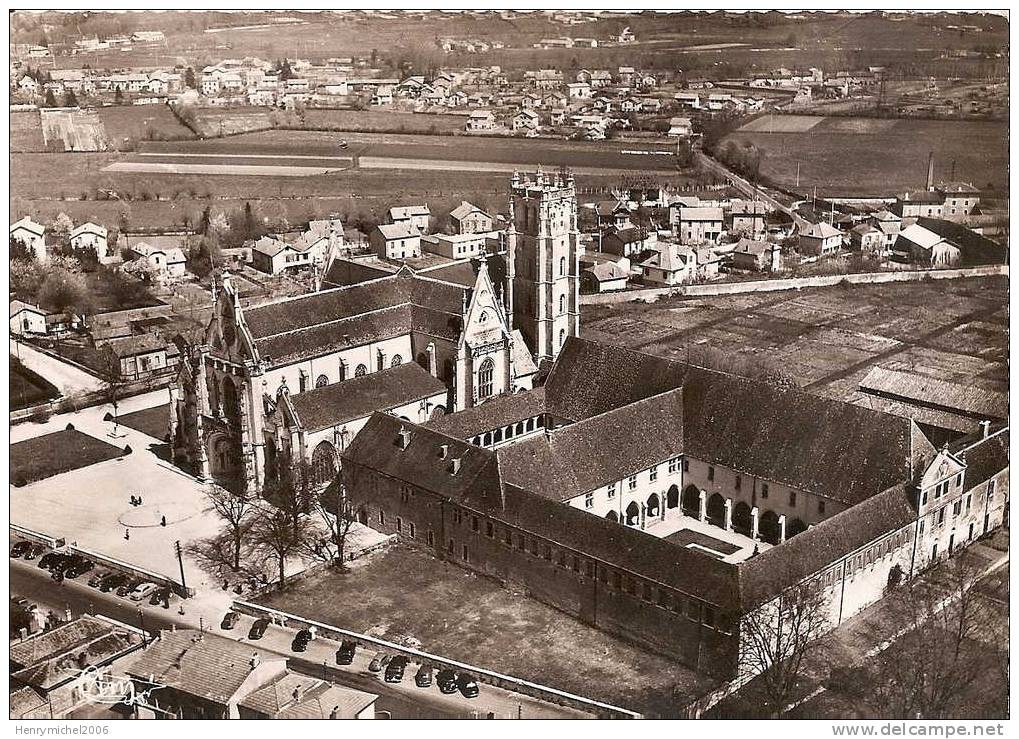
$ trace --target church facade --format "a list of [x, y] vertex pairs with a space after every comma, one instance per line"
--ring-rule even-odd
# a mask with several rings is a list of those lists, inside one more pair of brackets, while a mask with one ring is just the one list
[[[202, 477], [257, 495], [278, 479], [281, 463], [302, 460], [310, 464], [318, 483], [335, 479], [341, 454], [374, 411], [387, 411], [414, 423], [473, 407], [501, 396], [532, 389], [540, 361], [554, 357], [567, 336], [578, 332], [576, 200], [572, 178], [562, 174], [553, 180], [540, 173], [532, 179], [514, 176], [511, 201], [530, 214], [520, 224], [527, 233], [516, 242], [508, 238], [506, 253], [449, 263], [448, 268], [417, 271], [403, 264], [395, 273], [301, 296], [244, 307], [228, 273], [214, 295], [213, 314], [202, 342], [183, 353], [180, 371], [171, 392], [170, 435], [174, 459]], [[526, 296], [514, 319], [514, 291]], [[522, 266], [522, 280], [514, 279], [513, 265]]]

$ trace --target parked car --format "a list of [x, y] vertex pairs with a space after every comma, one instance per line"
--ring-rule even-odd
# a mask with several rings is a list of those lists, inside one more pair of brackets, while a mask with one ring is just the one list
[[170, 598], [172, 595], [172, 590], [167, 587], [162, 587], [153, 592], [149, 600], [149, 605], [158, 605], [162, 603], [168, 603]]
[[265, 618], [259, 618], [254, 622], [249, 630], [248, 639], [253, 640], [257, 640], [263, 637], [271, 623], [269, 619]]
[[117, 589], [129, 581], [128, 577], [121, 573], [110, 573], [102, 582], [99, 588], [101, 592], [109, 592]]
[[426, 665], [421, 665], [415, 676], [415, 684], [419, 687], [426, 688], [431, 686], [432, 682], [432, 675], [433, 671], [432, 668]]
[[105, 579], [110, 576], [109, 571], [101, 570], [93, 574], [87, 583], [89, 587], [96, 588], [100, 587]]
[[38, 543], [31, 543], [24, 555], [24, 559], [29, 560], [33, 560], [37, 557], [43, 556], [47, 549], [45, 545]]
[[129, 578], [125, 578], [125, 582], [116, 588], [115, 592], [117, 596], [126, 597], [131, 593], [139, 583], [134, 581]]
[[11, 547], [10, 556], [14, 558], [19, 558], [25, 555], [29, 550], [32, 542], [24, 541], [18, 541]]
[[386, 654], [383, 652], [377, 652], [369, 665], [369, 671], [374, 672], [379, 672], [387, 665], [391, 658], [390, 655]]
[[308, 643], [312, 640], [312, 633], [307, 629], [300, 629], [294, 637], [292, 644], [292, 650], [296, 652], [302, 652], [306, 651]]
[[63, 571], [66, 578], [74, 579], [85, 573], [89, 572], [95, 568], [95, 564], [93, 561], [86, 559], [82, 559], [73, 562]]
[[348, 665], [352, 664], [356, 651], [357, 646], [355, 642], [348, 640], [343, 640], [336, 653], [336, 664], [341, 665]]
[[221, 622], [221, 629], [230, 630], [236, 625], [240, 618], [240, 614], [234, 611], [228, 611], [224, 616]]
[[406, 666], [409, 661], [405, 656], [397, 655], [391, 659], [386, 667], [384, 678], [386, 682], [401, 682], [403, 678]]
[[457, 681], [457, 687], [465, 698], [473, 698], [479, 696], [479, 687], [475, 679], [470, 675], [466, 673], [461, 673]]
[[37, 565], [40, 568], [52, 570], [61, 564], [66, 556], [64, 554], [56, 552], [49, 552], [41, 557]]
[[457, 693], [457, 676], [454, 670], [446, 669], [442, 669], [436, 675], [436, 683], [441, 693], [446, 694]]
[[160, 586], [155, 583], [149, 582], [145, 582], [137, 585], [130, 591], [129, 598], [133, 601], [140, 601], [149, 598], [154, 592], [158, 591]]

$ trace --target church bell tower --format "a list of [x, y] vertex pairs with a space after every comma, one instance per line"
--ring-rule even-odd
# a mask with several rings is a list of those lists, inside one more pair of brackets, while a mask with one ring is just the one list
[[579, 238], [575, 181], [572, 174], [564, 171], [551, 175], [540, 170], [534, 175], [513, 174], [510, 197], [510, 221], [507, 233], [507, 280], [506, 309], [513, 317], [513, 326], [521, 331], [537, 362], [556, 359], [568, 336], [579, 336]]

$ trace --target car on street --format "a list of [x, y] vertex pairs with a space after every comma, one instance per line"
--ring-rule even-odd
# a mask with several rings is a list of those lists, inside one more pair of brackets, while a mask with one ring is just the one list
[[88, 586], [94, 588], [99, 588], [105, 579], [110, 576], [109, 571], [101, 570], [94, 573], [87, 582]]
[[457, 687], [464, 697], [469, 698], [473, 698], [479, 696], [479, 688], [475, 679], [470, 675], [466, 673], [461, 673], [458, 678], [457, 683]]
[[401, 655], [397, 655], [392, 658], [386, 668], [384, 678], [386, 682], [393, 682], [397, 683], [402, 681], [406, 666], [409, 661], [407, 657]]
[[72, 579], [74, 579], [94, 569], [95, 567], [95, 563], [88, 559], [81, 559], [71, 563], [64, 571], [65, 577]]
[[99, 588], [101, 592], [109, 592], [120, 587], [129, 581], [127, 575], [120, 573], [112, 573], [102, 580]]
[[383, 652], [378, 652], [373, 658], [369, 665], [369, 671], [374, 672], [379, 672], [387, 665], [391, 658], [390, 655], [386, 654]]
[[24, 555], [24, 559], [29, 560], [33, 560], [37, 557], [43, 556], [47, 549], [45, 545], [38, 543], [31, 543]]
[[442, 669], [436, 675], [436, 683], [441, 693], [448, 694], [456, 693], [458, 689], [457, 682], [457, 676], [454, 670], [447, 669]]
[[298, 652], [302, 652], [306, 651], [308, 643], [312, 640], [312, 635], [309, 629], [301, 629], [296, 633], [291, 646], [293, 651]]
[[433, 671], [431, 667], [426, 665], [421, 665], [415, 676], [415, 683], [418, 687], [425, 688], [430, 687], [432, 683], [432, 675]]
[[252, 625], [249, 630], [248, 639], [253, 640], [257, 640], [263, 637], [271, 623], [269, 619], [265, 618], [258, 618]]
[[221, 624], [221, 629], [226, 630], [231, 630], [236, 625], [240, 618], [240, 614], [234, 611], [228, 611], [223, 618]]
[[14, 558], [19, 558], [25, 555], [29, 550], [32, 542], [24, 541], [17, 541], [10, 550], [10, 556]]
[[172, 590], [167, 587], [161, 587], [152, 593], [149, 600], [149, 605], [158, 605], [162, 603], [168, 603], [170, 598], [172, 595]]
[[149, 582], [145, 582], [139, 584], [132, 589], [129, 594], [130, 601], [141, 601], [150, 597], [154, 592], [158, 591], [160, 586], [155, 583]]
[[355, 642], [348, 640], [343, 640], [335, 655], [336, 664], [341, 665], [348, 665], [352, 664], [356, 651], [357, 646]]

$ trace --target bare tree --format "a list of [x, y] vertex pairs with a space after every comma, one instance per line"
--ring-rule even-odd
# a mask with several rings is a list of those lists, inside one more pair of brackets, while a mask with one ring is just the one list
[[[982, 641], [993, 644], [1007, 618], [995, 613], [984, 596], [973, 588], [979, 573], [961, 558], [954, 558], [935, 571], [899, 590], [888, 602], [895, 622], [904, 631], [888, 648], [853, 671], [844, 688], [856, 694], [874, 714], [889, 718], [914, 719], [946, 719], [955, 716], [966, 701], [968, 688], [997, 666], [988, 663], [986, 649], [978, 644]], [[1007, 685], [1007, 669], [998, 669], [1004, 676], [1003, 685]]]
[[302, 515], [293, 520], [282, 510], [268, 505], [259, 508], [254, 518], [249, 534], [252, 544], [276, 562], [278, 569], [278, 586], [281, 591], [286, 581], [285, 568], [287, 559], [307, 548], [307, 540], [312, 534], [312, 521], [306, 516]]
[[337, 482], [325, 489], [319, 497], [317, 512], [328, 533], [327, 538], [314, 540], [311, 544], [311, 552], [313, 556], [342, 568], [345, 567], [347, 535], [356, 519], [356, 513], [353, 505], [346, 493], [345, 486]]
[[245, 492], [234, 492], [214, 484], [209, 484], [205, 490], [205, 495], [214, 511], [225, 524], [226, 533], [231, 544], [230, 561], [232, 570], [239, 571], [241, 554], [244, 537], [251, 525], [251, 520], [255, 512], [254, 501], [250, 495]]
[[743, 619], [741, 623], [741, 640], [740, 677], [750, 680], [746, 689], [748, 693], [758, 696], [769, 713], [781, 712], [790, 701], [797, 686], [806, 674], [807, 657], [820, 647], [819, 638], [830, 629], [827, 600], [818, 582], [808, 582], [790, 588]]
[[278, 467], [278, 475], [276, 480], [267, 482], [265, 497], [273, 506], [280, 510], [286, 519], [296, 527], [300, 519], [308, 517], [314, 510], [317, 504], [316, 495], [317, 487], [311, 465], [303, 460], [288, 460], [281, 458]]
[[105, 420], [113, 420], [115, 425], [114, 432], [115, 434], [119, 423], [118, 416], [118, 403], [127, 380], [122, 376], [120, 359], [113, 350], [112, 346], [106, 345], [98, 350], [98, 365], [95, 369], [103, 385], [101, 392], [104, 400], [112, 405], [112, 417]]

